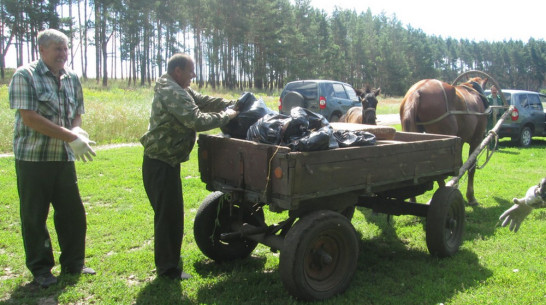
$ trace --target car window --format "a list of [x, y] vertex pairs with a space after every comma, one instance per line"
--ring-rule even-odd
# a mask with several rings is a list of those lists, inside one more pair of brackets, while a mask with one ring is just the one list
[[506, 102], [508, 105], [512, 105], [512, 97], [511, 99], [512, 95], [509, 93], [503, 93], [505, 97]]
[[286, 89], [285, 87], [285, 92], [291, 91], [295, 91], [301, 94], [307, 99], [311, 99], [316, 98], [317, 94], [317, 83], [313, 82], [309, 82], [307, 83], [299, 83], [287, 84]]
[[323, 92], [321, 92], [321, 95], [328, 98], [328, 97], [335, 96], [335, 92], [333, 86], [333, 84], [329, 83], [324, 83], [322, 87], [323, 88]]
[[342, 84], [333, 84], [334, 92], [335, 92], [335, 96], [339, 98], [348, 99], [348, 98], [347, 94]]
[[352, 101], [359, 101], [358, 95], [357, 97], [355, 90], [351, 87], [347, 86], [344, 86], [349, 97]]
[[534, 110], [541, 110], [540, 100], [538, 96], [539, 95], [532, 94], [530, 95], [528, 95], [528, 103], [530, 108]]
[[518, 96], [520, 104], [523, 108], [529, 108], [527, 96], [527, 94], [521, 94]]
[[542, 94], [540, 94], [539, 97], [541, 101], [543, 107], [543, 111], [544, 109], [546, 112], [546, 95]]

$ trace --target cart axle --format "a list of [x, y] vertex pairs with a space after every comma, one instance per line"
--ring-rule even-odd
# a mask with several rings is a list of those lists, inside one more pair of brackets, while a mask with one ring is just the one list
[[387, 198], [378, 197], [360, 196], [357, 205], [363, 207], [371, 209], [377, 213], [382, 213], [386, 214], [399, 216], [400, 215], [411, 215], [425, 217], [427, 216], [429, 205], [425, 204], [421, 204], [412, 202], [407, 202], [401, 199]]
[[260, 243], [270, 247], [274, 251], [278, 250], [282, 250], [284, 242], [284, 238], [280, 236], [270, 233], [270, 227], [259, 227], [246, 223], [245, 223], [238, 228], [234, 228], [234, 232], [227, 233], [223, 233], [219, 236], [221, 240], [227, 241], [235, 239], [246, 238]]

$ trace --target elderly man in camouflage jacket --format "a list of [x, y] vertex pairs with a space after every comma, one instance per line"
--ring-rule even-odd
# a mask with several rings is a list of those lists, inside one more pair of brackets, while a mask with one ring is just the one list
[[180, 176], [180, 163], [188, 160], [191, 151], [196, 141], [196, 132], [208, 130], [224, 126], [239, 113], [227, 107], [237, 101], [201, 95], [190, 88], [191, 81], [196, 75], [194, 71], [194, 62], [188, 54], [175, 54], [168, 61], [167, 73], [158, 79], [155, 86], [148, 131], [139, 139], [144, 147], [144, 155], [142, 167], [143, 183], [154, 212], [154, 250], [156, 271], [159, 276], [180, 280], [192, 277], [183, 272], [179, 264], [183, 234], [184, 217], [182, 188]]

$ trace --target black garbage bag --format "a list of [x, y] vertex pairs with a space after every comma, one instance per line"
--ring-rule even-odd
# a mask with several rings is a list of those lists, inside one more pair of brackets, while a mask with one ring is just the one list
[[354, 131], [342, 130], [338, 130], [333, 133], [334, 138], [338, 141], [339, 147], [360, 146], [373, 145], [376, 143], [376, 139], [375, 135], [369, 132], [363, 131]]
[[327, 125], [317, 130], [310, 131], [307, 135], [300, 138], [293, 138], [288, 145], [292, 151], [313, 151], [326, 150], [331, 148], [333, 130], [331, 126]]
[[333, 130], [328, 121], [321, 115], [300, 107], [292, 108], [290, 116], [275, 113], [266, 115], [260, 119], [248, 129], [247, 135], [246, 139], [261, 143], [288, 146], [294, 151], [313, 151], [331, 149], [339, 147], [337, 140], [333, 135]]
[[259, 119], [256, 123], [249, 127], [247, 134], [246, 139], [249, 140], [261, 143], [276, 145], [284, 145], [283, 136], [284, 132], [287, 128], [292, 120], [289, 116], [281, 114], [268, 114], [263, 117]]
[[239, 111], [239, 115], [233, 119], [226, 125], [220, 128], [223, 133], [235, 138], [244, 139], [246, 138], [248, 129], [261, 118], [268, 114], [276, 114], [276, 112], [268, 108], [264, 101], [262, 99], [258, 99], [255, 95], [249, 92], [247, 92], [242, 95], [232, 107], [234, 110]]
[[310, 131], [314, 131], [326, 126], [329, 126], [329, 122], [321, 115], [313, 112], [301, 107], [295, 107], [291, 109], [290, 116], [292, 120], [290, 122], [284, 134], [284, 139], [286, 142], [290, 142], [294, 139], [298, 139], [308, 135]]
[[330, 148], [337, 148], [338, 146], [336, 140], [332, 141], [333, 130], [327, 120], [321, 115], [301, 107], [293, 107], [290, 114], [292, 120], [285, 132], [284, 140], [287, 142], [292, 151], [309, 151], [326, 150]]

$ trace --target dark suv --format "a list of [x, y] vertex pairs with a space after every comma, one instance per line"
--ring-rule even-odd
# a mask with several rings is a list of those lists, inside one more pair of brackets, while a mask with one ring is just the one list
[[285, 87], [280, 96], [279, 103], [279, 113], [290, 115], [290, 110], [294, 107], [303, 107], [313, 112], [321, 114], [330, 122], [335, 122], [353, 106], [361, 106], [360, 101], [354, 89], [349, 84], [337, 81], [327, 80], [302, 80], [288, 83]]
[[[521, 146], [525, 147], [530, 145], [533, 136], [546, 137], [546, 115], [543, 104], [546, 104], [546, 95], [531, 91], [515, 90], [502, 90], [507, 102], [511, 105], [514, 105], [515, 109], [511, 117], [506, 119], [501, 126], [498, 132], [500, 138], [505, 137], [510, 137], [512, 141]], [[490, 94], [490, 90], [486, 90], [486, 95]]]

